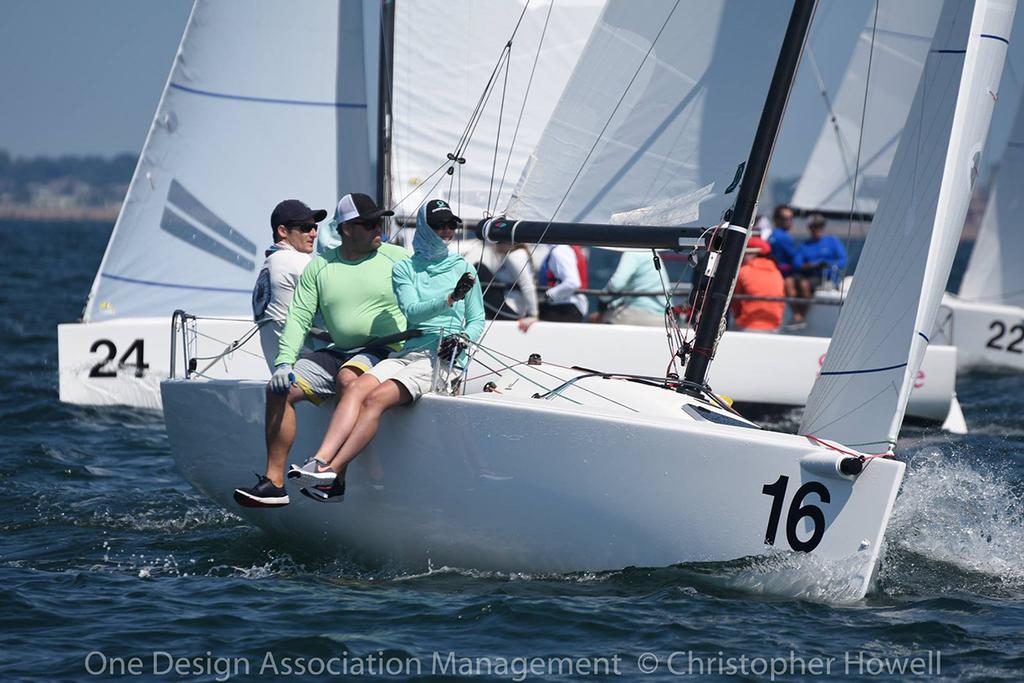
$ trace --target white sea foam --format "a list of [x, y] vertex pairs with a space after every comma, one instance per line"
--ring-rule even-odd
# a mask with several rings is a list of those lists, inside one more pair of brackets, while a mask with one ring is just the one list
[[[896, 501], [887, 536], [888, 551], [906, 552], [971, 573], [980, 574], [1007, 586], [1024, 587], [1024, 502], [1021, 487], [998, 463], [986, 464], [969, 461], [934, 446], [924, 448], [910, 458], [903, 486]], [[900, 580], [890, 571], [886, 578]]]

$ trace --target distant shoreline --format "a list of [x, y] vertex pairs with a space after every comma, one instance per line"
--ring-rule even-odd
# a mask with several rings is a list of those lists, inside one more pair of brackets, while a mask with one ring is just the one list
[[113, 223], [117, 218], [121, 205], [117, 203], [91, 207], [82, 206], [60, 207], [43, 207], [24, 204], [0, 204], [0, 220], [40, 221], [105, 222]]

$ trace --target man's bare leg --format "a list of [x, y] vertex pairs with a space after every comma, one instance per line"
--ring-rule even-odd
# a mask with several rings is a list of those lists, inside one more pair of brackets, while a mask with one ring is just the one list
[[349, 462], [354, 459], [373, 438], [377, 431], [382, 413], [393, 407], [412, 402], [412, 396], [404, 386], [393, 380], [387, 380], [371, 391], [363, 400], [357, 423], [335, 457], [331, 460], [330, 465], [336, 472], [343, 474]]
[[[806, 279], [802, 278], [798, 281], [799, 289], [799, 296], [806, 300], [813, 298], [814, 293], [810, 281]], [[800, 317], [800, 321], [805, 320], [810, 304], [808, 303], [800, 303], [799, 305]]]
[[289, 451], [296, 437], [296, 414], [294, 404], [307, 398], [302, 389], [294, 384], [286, 395], [273, 394], [268, 387], [266, 397], [265, 431], [267, 450], [267, 462], [266, 475], [274, 485], [280, 487], [284, 485], [284, 468]]
[[363, 401], [380, 383], [374, 376], [345, 366], [339, 373], [337, 381], [339, 394], [339, 401], [334, 411], [321, 444], [314, 457], [325, 463], [330, 463], [352, 430], [359, 416]]

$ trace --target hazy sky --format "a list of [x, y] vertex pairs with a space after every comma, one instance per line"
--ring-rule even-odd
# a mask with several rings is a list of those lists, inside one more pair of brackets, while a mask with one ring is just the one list
[[112, 154], [123, 151], [140, 151], [191, 8], [192, 0], [0, 0], [0, 89], [4, 101], [0, 134], [0, 147], [15, 155]]
[[[20, 156], [94, 153], [108, 155], [124, 151], [139, 152], [145, 138], [192, 4], [191, 0], [0, 0], [0, 90], [4, 95], [0, 147]], [[870, 0], [821, 0], [811, 44], [826, 81], [834, 88], [841, 78], [858, 32], [866, 17]], [[823, 123], [824, 109], [809, 74], [803, 74], [795, 88], [773, 167], [775, 177], [799, 174]], [[986, 160], [994, 161], [1003, 147], [1021, 89], [1018, 78], [1024, 58], [1023, 40], [1013, 40], [1001, 94], [1003, 106], [997, 107]], [[1018, 12], [1015, 35], [1024, 29], [1024, 10]]]

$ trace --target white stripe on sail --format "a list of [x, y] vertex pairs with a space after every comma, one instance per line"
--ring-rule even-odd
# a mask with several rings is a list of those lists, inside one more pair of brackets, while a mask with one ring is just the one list
[[1015, 0], [947, 0], [893, 165], [890, 181], [879, 205], [860, 260], [856, 276], [841, 313], [822, 371], [810, 394], [800, 432], [834, 440], [870, 453], [887, 452], [896, 441], [910, 390], [919, 379], [918, 372], [963, 225], [996, 97], [1015, 9]]

